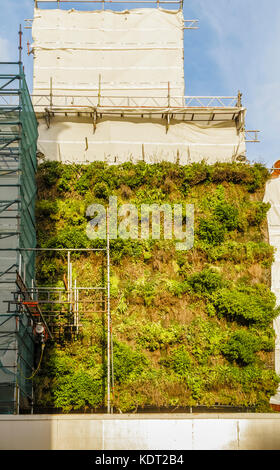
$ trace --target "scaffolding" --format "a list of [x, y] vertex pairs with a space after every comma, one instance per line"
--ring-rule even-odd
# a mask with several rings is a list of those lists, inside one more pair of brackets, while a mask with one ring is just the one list
[[[20, 292], [15, 292], [17, 298], [13, 301], [9, 301], [9, 311], [12, 305], [24, 306], [31, 318], [38, 317], [40, 322], [44, 325], [47, 337], [59, 343], [76, 339], [83, 330], [84, 325], [93, 322], [95, 318], [101, 318], [104, 326], [104, 338], [107, 342], [107, 393], [106, 404], [108, 413], [113, 412], [111, 405], [111, 398], [114, 388], [113, 343], [113, 338], [110, 303], [110, 250], [109, 227], [109, 216], [107, 211], [106, 247], [102, 248], [23, 248], [21, 252], [54, 256], [58, 254], [67, 262], [67, 275], [63, 278], [64, 286], [55, 286], [37, 285], [36, 280], [32, 278], [28, 288], [20, 278], [18, 284]], [[88, 286], [78, 285], [78, 279], [73, 277], [73, 255], [82, 253], [95, 254], [103, 254], [102, 261], [102, 272], [98, 285]]]
[[[1, 263], [0, 284], [0, 413], [14, 414], [33, 412], [33, 393], [32, 380], [36, 367], [35, 362], [38, 340], [35, 331], [37, 323], [43, 326], [45, 339], [59, 340], [60, 333], [78, 336], [83, 323], [83, 314], [81, 307], [88, 313], [91, 306], [91, 313], [107, 315], [107, 360], [108, 368], [107, 385], [107, 411], [111, 413], [111, 395], [113, 388], [113, 349], [110, 307], [110, 269], [109, 234], [107, 238], [107, 246], [103, 249], [51, 249], [51, 251], [64, 251], [67, 255], [67, 275], [65, 289], [36, 285], [36, 255], [40, 251], [48, 251], [36, 247], [35, 207], [36, 191], [35, 177], [37, 166], [36, 160], [37, 122], [25, 79], [22, 62], [0, 62], [0, 242]], [[101, 251], [106, 255], [107, 275], [101, 286], [78, 286], [76, 279], [73, 283], [71, 253], [83, 251], [94, 252]]]
[[149, 5], [147, 6], [153, 5], [159, 8], [163, 5], [165, 8], [168, 4], [172, 8], [176, 8], [181, 9], [183, 8], [184, 0], [73, 0], [34, 0], [35, 8], [54, 4], [58, 9], [65, 4], [88, 4], [92, 6], [94, 5], [102, 6], [102, 9], [105, 10], [108, 3], [111, 8], [113, 4], [119, 5], [123, 4], [144, 5]]
[[[85, 118], [92, 120], [94, 134], [99, 123], [106, 117], [124, 119], [129, 118], [146, 119], [162, 119], [165, 124], [167, 133], [171, 122], [178, 122], [217, 123], [236, 122], [238, 130], [244, 128], [246, 109], [242, 106], [240, 92], [235, 96], [171, 96], [169, 86], [166, 96], [129, 96], [125, 94], [121, 96], [102, 94], [101, 89], [96, 90], [96, 94], [79, 95], [71, 94], [54, 94], [50, 85], [49, 94], [33, 94], [32, 98], [34, 109], [39, 120], [44, 119], [48, 128], [51, 126], [52, 119], [57, 116]], [[245, 142], [259, 142], [259, 130], [245, 130]]]
[[[258, 142], [258, 132], [245, 129], [246, 108], [242, 104], [242, 95], [239, 91], [235, 96], [191, 96], [185, 94], [184, 65], [184, 34], [186, 30], [198, 29], [198, 20], [184, 20], [182, 1], [153, 1], [139, 2], [83, 0], [74, 2], [52, 0], [35, 2], [34, 20], [26, 19], [26, 29], [32, 29], [33, 44], [27, 52], [34, 53], [34, 86], [32, 101], [39, 124], [38, 148], [47, 159], [83, 163], [100, 160], [113, 164], [129, 161], [135, 162], [143, 160], [149, 163], [165, 160], [187, 164], [202, 158], [211, 163], [217, 160], [229, 161], [246, 158], [246, 142]], [[112, 9], [112, 4], [127, 4], [128, 10]], [[77, 9], [68, 9], [74, 5]]]
[[[10, 249], [10, 251], [19, 252], [21, 257], [23, 252], [36, 254], [43, 253], [66, 255], [67, 261], [67, 275], [64, 279], [65, 287], [49, 286], [37, 286], [35, 279], [31, 279], [30, 285], [26, 286], [18, 272], [16, 274], [16, 282], [17, 290], [11, 292], [13, 299], [3, 301], [7, 304], [7, 315], [13, 315], [15, 308], [27, 318], [30, 338], [34, 341], [33, 335], [36, 324], [43, 324], [45, 340], [50, 339], [56, 342], [77, 339], [86, 323], [93, 320], [94, 316], [103, 317], [104, 323], [104, 336], [107, 340], [107, 396], [106, 401], [108, 414], [113, 412], [111, 405], [111, 398], [114, 388], [113, 343], [113, 338], [110, 303], [110, 255], [109, 222], [107, 217], [107, 239], [105, 248], [88, 248], [84, 249], [64, 248], [34, 248]], [[73, 280], [73, 264], [71, 254], [92, 253], [103, 253], [106, 268], [98, 286], [77, 286], [77, 279]], [[29, 357], [30, 365], [34, 359], [34, 346]], [[28, 381], [32, 376], [33, 367], [30, 367]], [[22, 376], [22, 366], [18, 363], [18, 370]]]
[[1, 256], [0, 289], [0, 413], [18, 413], [23, 411], [27, 412], [32, 410], [32, 383], [27, 378], [32, 375], [34, 364], [34, 354], [35, 338], [33, 333], [34, 321], [27, 308], [17, 303], [20, 292], [20, 280], [22, 285], [29, 284], [35, 275], [35, 256], [33, 252], [18, 251], [24, 247], [36, 247], [35, 212], [35, 204], [36, 186], [35, 181], [36, 163], [37, 123], [32, 104], [29, 94], [21, 61], [21, 32], [20, 30], [19, 62], [0, 62], [0, 242]]
[[[42, 312], [42, 316], [48, 326], [51, 335], [55, 340], [60, 341], [66, 336], [70, 338], [77, 337], [83, 324], [84, 310], [87, 314], [100, 313], [108, 313], [110, 309], [109, 304], [110, 302], [108, 292], [110, 285], [110, 276], [109, 248], [28, 248], [23, 251], [33, 252], [46, 255], [48, 253], [52, 256], [59, 255], [64, 256], [67, 263], [67, 274], [63, 279], [63, 286], [50, 286], [37, 284], [36, 280], [32, 279], [31, 285], [27, 289], [31, 304], [31, 298], [36, 303]], [[73, 262], [71, 254], [101, 253], [106, 256], [106, 270], [107, 276], [102, 276], [98, 285], [90, 286], [78, 285], [77, 278], [73, 279]], [[99, 303], [100, 307], [96, 308]]]
[[[96, 78], [97, 86], [86, 86], [87, 78], [83, 80], [83, 86], [73, 87], [59, 84], [54, 76], [50, 76], [49, 81], [36, 87], [31, 99], [38, 119], [44, 119], [48, 129], [55, 117], [88, 119], [92, 121], [94, 134], [97, 128], [98, 123], [105, 119], [138, 120], [161, 120], [165, 125], [167, 134], [171, 123], [193, 123], [208, 124], [236, 122], [237, 131], [242, 130], [246, 142], [258, 142], [258, 131], [244, 130], [246, 110], [241, 101], [242, 95], [239, 91], [236, 96], [186, 96], [179, 94], [177, 85], [169, 81], [157, 83], [155, 90], [146, 76], [145, 85], [139, 88], [132, 82], [130, 88], [123, 83], [117, 86], [109, 79], [100, 74]], [[108, 43], [99, 43], [97, 39], [92, 39], [91, 43], [82, 42], [75, 46], [74, 39], [67, 38], [67, 42], [63, 42], [63, 34], [58, 40], [62, 42], [61, 49], [68, 47], [76, 51], [76, 47], [89, 50], [102, 51], [107, 53], [117, 50], [122, 53], [143, 48], [147, 51], [172, 48], [177, 49], [181, 47], [181, 38], [177, 37], [175, 42], [173, 36], [166, 44], [156, 39], [154, 44], [148, 42], [132, 43], [126, 40], [119, 43], [112, 37]], [[183, 0], [147, 0], [143, 2], [135, 0], [128, 1], [122, 0], [78, 0], [71, 1], [71, 5], [87, 5], [93, 11], [101, 6], [104, 11], [107, 6], [126, 4], [130, 7], [138, 4], [150, 8], [169, 5], [171, 9], [181, 11], [183, 7]], [[40, 40], [36, 37], [33, 47], [29, 52], [42, 53], [43, 48], [49, 55], [52, 51], [59, 50], [56, 36], [52, 42], [46, 42], [44, 34]], [[69, 8], [70, 0], [35, 0], [35, 8], [50, 9], [54, 7], [60, 9]], [[185, 30], [198, 29], [198, 19], [186, 20], [182, 17], [180, 27], [183, 35]], [[25, 27], [32, 30], [33, 19], [27, 19]], [[43, 33], [47, 25], [44, 23]], [[59, 69], [62, 65], [56, 64]]]

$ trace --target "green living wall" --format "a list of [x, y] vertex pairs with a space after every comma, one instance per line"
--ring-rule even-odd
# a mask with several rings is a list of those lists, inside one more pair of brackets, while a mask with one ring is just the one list
[[[242, 407], [253, 407], [258, 411], [269, 410], [269, 399], [275, 393], [279, 381], [274, 371], [273, 357], [274, 339], [272, 321], [279, 312], [275, 307], [275, 297], [270, 291], [270, 270], [273, 259], [273, 250], [268, 243], [266, 217], [269, 206], [262, 202], [265, 184], [269, 176], [267, 169], [260, 164], [220, 163], [211, 166], [201, 163], [184, 166], [167, 163], [149, 165], [144, 163], [113, 166], [98, 162], [86, 165], [64, 165], [58, 162], [44, 162], [39, 167], [37, 177], [38, 190], [37, 213], [38, 246], [52, 248], [104, 247], [104, 241], [90, 240], [86, 234], [86, 208], [93, 203], [108, 204], [109, 195], [118, 196], [118, 204], [131, 203], [136, 205], [156, 203], [192, 203], [195, 208], [195, 239], [193, 248], [187, 251], [177, 251], [173, 240], [111, 240], [111, 292], [114, 358], [114, 392], [112, 399], [115, 410], [124, 412], [149, 407], [175, 407], [226, 405]], [[85, 307], [80, 313], [83, 325], [78, 336], [70, 338], [62, 334], [57, 341], [48, 344], [41, 369], [36, 378], [35, 386], [37, 407], [60, 409], [65, 412], [94, 410], [103, 406], [106, 399], [106, 322], [103, 315], [90, 313]], [[68, 272], [64, 254], [42, 253], [37, 258], [37, 283], [41, 285], [63, 286], [63, 276]], [[79, 285], [97, 285], [102, 274], [102, 255], [86, 253], [74, 256], [73, 275]]]

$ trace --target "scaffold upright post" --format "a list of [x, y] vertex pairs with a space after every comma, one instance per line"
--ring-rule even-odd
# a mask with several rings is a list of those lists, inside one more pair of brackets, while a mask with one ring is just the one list
[[23, 35], [22, 30], [22, 26], [20, 23], [19, 32], [19, 44], [18, 48], [19, 52], [19, 63], [23, 62], [22, 61], [22, 33]]
[[111, 413], [111, 325], [110, 302], [110, 254], [109, 225], [109, 210], [107, 207], [106, 218], [106, 234], [107, 248], [106, 252], [107, 256], [107, 413]]

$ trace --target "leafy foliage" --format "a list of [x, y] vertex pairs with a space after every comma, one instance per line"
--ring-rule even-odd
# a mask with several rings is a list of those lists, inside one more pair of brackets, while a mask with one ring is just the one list
[[222, 223], [226, 230], [230, 231], [236, 229], [238, 225], [238, 208], [233, 205], [225, 202], [221, 202], [216, 205], [216, 206], [214, 210], [214, 214], [217, 220], [221, 223]]
[[183, 338], [184, 330], [183, 326], [174, 324], [168, 328], [164, 328], [159, 322], [155, 323], [149, 323], [144, 325], [140, 330], [138, 336], [137, 342], [142, 346], [150, 350], [150, 351], [154, 351], [163, 347], [181, 342]]
[[243, 330], [238, 330], [233, 333], [228, 341], [222, 349], [223, 354], [231, 361], [235, 361], [242, 365], [247, 365], [256, 363], [257, 359], [256, 353], [262, 350], [266, 350], [270, 351], [274, 349], [273, 338], [268, 339], [266, 338], [264, 339], [253, 331], [247, 330], [241, 329]]
[[225, 237], [226, 229], [223, 225], [219, 223], [214, 219], [201, 219], [199, 223], [198, 236], [199, 238], [208, 244], [213, 245], [218, 245], [224, 242]]
[[188, 278], [188, 283], [193, 291], [197, 293], [209, 294], [218, 289], [223, 287], [224, 283], [221, 275], [216, 271], [212, 269], [205, 269], [200, 272], [194, 274]]
[[[268, 284], [271, 264], [273, 260], [273, 249], [265, 240], [268, 205], [262, 202], [264, 185], [269, 175], [267, 169], [260, 164], [218, 163], [210, 166], [203, 162], [183, 166], [166, 162], [150, 165], [141, 162], [110, 166], [102, 162], [95, 162], [88, 165], [64, 165], [58, 162], [45, 162], [38, 169], [38, 199], [36, 213], [39, 246], [51, 248], [105, 248], [105, 240], [90, 240], [86, 235], [86, 208], [94, 203], [107, 205], [109, 196], [117, 196], [120, 202], [129, 202], [138, 206], [148, 203], [192, 203], [195, 207], [195, 239], [193, 248], [185, 252], [175, 251], [174, 240], [126, 240], [119, 238], [110, 241], [114, 377], [114, 395], [111, 400], [117, 410], [134, 412], [139, 407], [187, 406], [197, 404], [210, 405], [254, 406], [258, 410], [268, 410], [270, 396], [275, 393], [280, 380], [271, 368], [274, 337], [271, 322], [279, 312]], [[36, 399], [39, 406], [57, 408], [65, 412], [93, 410], [104, 406], [107, 386], [106, 341], [106, 322], [103, 313], [94, 313], [85, 306], [79, 312], [82, 324], [78, 337], [71, 341], [65, 335], [48, 349], [41, 369], [36, 379]], [[50, 252], [38, 255], [38, 283], [45, 285], [63, 285], [63, 277], [67, 270], [64, 255]], [[105, 272], [101, 257], [97, 261], [87, 253], [73, 256], [73, 272], [80, 285], [97, 286]]]
[[276, 302], [275, 296], [265, 285], [255, 285], [253, 286], [243, 286], [232, 289], [223, 288], [213, 293], [211, 297], [211, 301], [216, 311], [219, 316], [224, 316], [230, 320], [234, 320], [243, 324], [257, 324], [261, 326], [268, 326], [274, 318], [279, 314], [280, 308], [275, 308]]
[[114, 342], [114, 368], [115, 372], [114, 377], [120, 384], [126, 382], [136, 380], [143, 372], [149, 364], [149, 362], [145, 356], [139, 351], [134, 351], [127, 345], [118, 341]]
[[170, 367], [178, 376], [183, 377], [187, 375], [190, 371], [191, 367], [193, 363], [191, 356], [186, 347], [187, 346], [182, 345], [173, 350], [172, 352], [168, 359], [164, 361], [162, 361], [165, 366]]

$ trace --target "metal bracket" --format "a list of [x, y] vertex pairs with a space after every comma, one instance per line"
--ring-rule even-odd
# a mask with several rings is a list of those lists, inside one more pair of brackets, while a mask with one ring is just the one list
[[183, 28], [184, 30], [199, 29], [198, 24], [199, 20], [195, 19], [193, 20], [184, 20], [184, 26]]
[[51, 116], [51, 115], [48, 109], [46, 107], [45, 109], [44, 118], [46, 122], [47, 128], [48, 126], [48, 130], [50, 128]]
[[93, 113], [93, 134], [95, 134], [97, 126], [97, 122], [98, 116], [96, 108]]
[[170, 126], [171, 116], [169, 112], [167, 112], [165, 116], [166, 122], [166, 133], [167, 135]]
[[32, 27], [33, 19], [24, 19], [25, 24], [24, 29], [32, 29]]
[[259, 135], [258, 135], [260, 131], [258, 130], [246, 130], [245, 128], [245, 142], [259, 143], [260, 142], [259, 137]]

